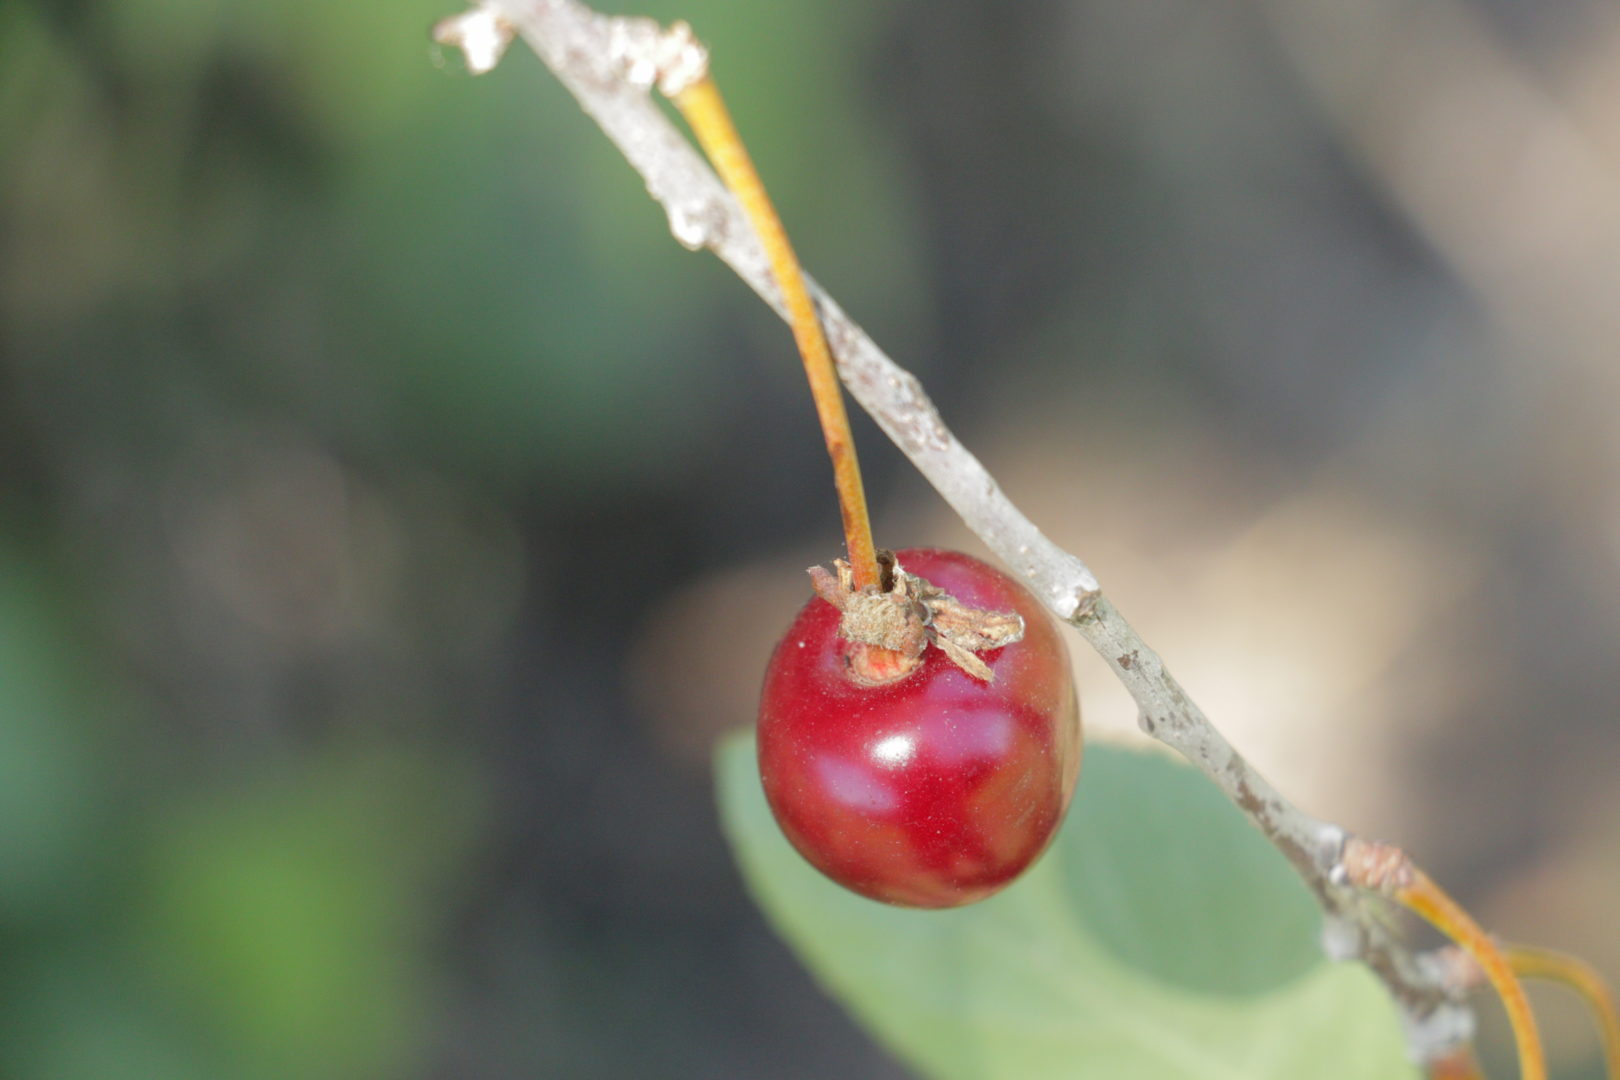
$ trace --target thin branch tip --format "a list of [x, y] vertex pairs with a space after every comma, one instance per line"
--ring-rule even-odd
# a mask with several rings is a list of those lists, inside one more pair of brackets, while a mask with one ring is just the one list
[[440, 45], [460, 49], [468, 72], [474, 75], [485, 74], [495, 68], [516, 34], [516, 28], [491, 7], [479, 6], [441, 20], [432, 28], [432, 39]]

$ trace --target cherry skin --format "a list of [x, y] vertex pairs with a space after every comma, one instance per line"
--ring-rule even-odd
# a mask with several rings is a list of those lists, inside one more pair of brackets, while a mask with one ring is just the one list
[[850, 644], [838, 636], [840, 613], [822, 597], [812, 598], [796, 617], [767, 667], [759, 720], [758, 751], [763, 786], [774, 815], [793, 846], [824, 874], [857, 893], [893, 904], [926, 908], [954, 907], [982, 899], [1010, 883], [1048, 846], [1070, 801], [1081, 759], [1079, 714], [1066, 651], [1056, 628], [1035, 597], [1014, 580], [966, 554], [914, 548], [897, 554], [902, 569], [927, 580], [974, 608], [1021, 614], [1025, 627], [1023, 640], [978, 654], [995, 674], [991, 683], [972, 678], [936, 647], [927, 648], [921, 666], [894, 683], [873, 688], [858, 685], [848, 676], [845, 659]]

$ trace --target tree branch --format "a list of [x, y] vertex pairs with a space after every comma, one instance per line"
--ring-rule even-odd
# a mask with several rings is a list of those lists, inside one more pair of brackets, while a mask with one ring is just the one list
[[[1325, 913], [1324, 947], [1334, 959], [1361, 959], [1382, 980], [1402, 1010], [1414, 1056], [1421, 1061], [1439, 1060], [1472, 1035], [1472, 1017], [1446, 967], [1411, 949], [1388, 928], [1376, 901], [1347, 878], [1341, 859], [1350, 833], [1301, 812], [1278, 793], [1224, 738], [1102, 592], [1086, 563], [1053, 544], [1013, 505], [980, 462], [951, 434], [916, 378], [893, 362], [813, 281], [810, 285], [845, 387], [976, 535], [1100, 653], [1136, 700], [1143, 730], [1174, 749], [1207, 775], [1284, 855], [1315, 894]], [[480, 7], [440, 23], [435, 36], [447, 45], [471, 44], [469, 67], [488, 70], [514, 29], [529, 44], [643, 178], [652, 197], [665, 208], [674, 237], [690, 250], [711, 249], [778, 313], [786, 315], [762, 249], [738, 207], [700, 155], [649, 98], [655, 80], [707, 60], [683, 26], [668, 35], [649, 20], [602, 17], [574, 0], [485, 0]]]

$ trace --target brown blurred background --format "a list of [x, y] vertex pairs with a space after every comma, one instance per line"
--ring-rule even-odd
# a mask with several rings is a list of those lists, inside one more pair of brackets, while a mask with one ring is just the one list
[[[807, 979], [744, 897], [714, 823], [706, 764], [714, 736], [751, 720], [758, 671], [806, 589], [802, 570], [840, 547], [827, 466], [787, 332], [713, 260], [677, 248], [641, 185], [529, 54], [472, 80], [426, 43], [443, 3], [9, 0], [0, 9], [0, 1075], [26, 1080], [148, 1078], [897, 1077], [902, 1074]], [[1078, 552], [1230, 736], [1303, 806], [1364, 832], [1400, 840], [1505, 936], [1573, 949], [1620, 975], [1620, 663], [1620, 11], [1588, 0], [1077, 0], [755, 4], [658, 0], [639, 11], [694, 22], [809, 266], [894, 355], [921, 375], [949, 420], [1049, 535]], [[881, 542], [978, 547], [864, 420], [858, 431]], [[1554, 993], [1540, 996], [1560, 1077], [1598, 1076], [1586, 1021]], [[1091, 730], [1130, 737], [1130, 702], [1074, 640]]]

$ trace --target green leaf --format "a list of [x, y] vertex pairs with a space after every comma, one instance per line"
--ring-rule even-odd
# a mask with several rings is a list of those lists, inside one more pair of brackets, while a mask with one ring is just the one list
[[1278, 851], [1244, 820], [1222, 793], [1193, 770], [1165, 757], [1097, 746], [1086, 764], [1086, 782], [1075, 792], [1074, 820], [1055, 861], [1077, 915], [1097, 942], [1127, 964], [1181, 987], [1214, 993], [1243, 994], [1267, 992], [1302, 976], [1321, 962], [1319, 907]]
[[1394, 1007], [1364, 968], [1320, 960], [1306, 890], [1241, 818], [1197, 773], [1164, 757], [1090, 745], [1074, 807], [1054, 849], [1018, 883], [985, 903], [941, 913], [891, 908], [853, 895], [825, 880], [796, 854], [781, 835], [762, 797], [751, 738], [739, 735], [722, 746], [717, 767], [722, 818], [748, 884], [772, 923], [827, 989], [919, 1074], [944, 1080], [1033, 1080], [1098, 1076], [1131, 1080], [1296, 1080], [1396, 1080], [1413, 1077]]

